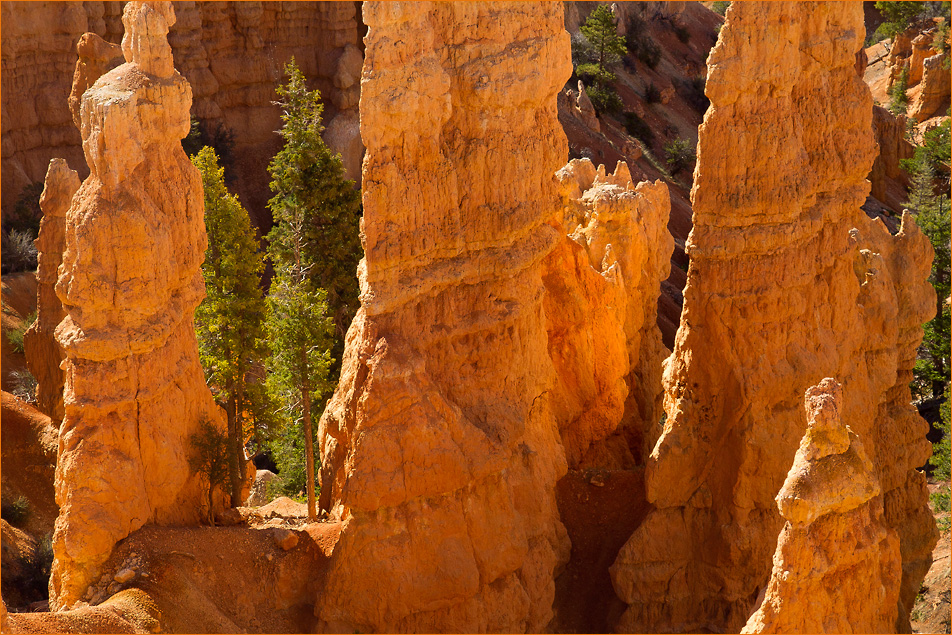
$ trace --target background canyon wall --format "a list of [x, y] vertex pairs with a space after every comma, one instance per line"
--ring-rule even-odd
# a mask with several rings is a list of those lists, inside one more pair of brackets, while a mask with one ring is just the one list
[[[192, 111], [213, 133], [221, 125], [233, 134], [232, 165], [228, 172], [234, 187], [258, 227], [267, 232], [271, 222], [266, 204], [270, 196], [267, 163], [280, 147], [280, 138], [273, 132], [280, 127], [279, 111], [272, 103], [276, 83], [282, 81], [285, 64], [293, 55], [311, 85], [320, 89], [325, 101], [325, 138], [331, 147], [342, 153], [349, 178], [359, 179], [362, 148], [359, 137], [357, 109], [363, 43], [357, 2], [173, 2], [177, 20], [169, 35], [176, 66], [192, 87], [194, 101]], [[2, 88], [2, 209], [5, 216], [28, 184], [43, 181], [50, 159], [62, 157], [84, 178], [88, 173], [81, 147], [81, 138], [72, 121], [67, 103], [77, 58], [76, 43], [84, 32], [92, 32], [117, 45], [123, 33], [120, 17], [125, 2], [4, 2], [0, 3], [3, 43], [0, 61]]]

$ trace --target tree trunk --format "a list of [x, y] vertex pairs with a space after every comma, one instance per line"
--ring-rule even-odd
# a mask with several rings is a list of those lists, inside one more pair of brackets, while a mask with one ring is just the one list
[[237, 431], [237, 405], [235, 396], [233, 386], [228, 386], [228, 391], [231, 396], [226, 403], [226, 413], [228, 428], [228, 435], [229, 445], [228, 457], [229, 473], [231, 489], [231, 506], [236, 507], [241, 503], [240, 499], [241, 479], [239, 473], [239, 463], [236, 448], [240, 448], [239, 435]]
[[303, 415], [305, 437], [306, 469], [306, 480], [308, 520], [313, 521], [317, 520], [314, 487], [314, 471], [313, 448], [312, 429], [310, 407], [310, 393], [307, 379], [305, 379], [302, 385], [302, 393]]

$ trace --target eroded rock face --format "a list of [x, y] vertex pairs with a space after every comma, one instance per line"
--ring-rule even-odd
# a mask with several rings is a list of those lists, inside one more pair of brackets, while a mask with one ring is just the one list
[[67, 314], [55, 332], [66, 353], [65, 417], [60, 433], [55, 492], [60, 509], [53, 540], [55, 558], [51, 583], [51, 607], [64, 608], [80, 599], [117, 542], [146, 523], [196, 523], [202, 516], [206, 494], [201, 480], [188, 469], [189, 438], [204, 417], [224, 427], [199, 365], [192, 315], [204, 292], [200, 267], [206, 247], [201, 179], [179, 145], [189, 128], [190, 87], [174, 69], [166, 34], [175, 17], [169, 2], [129, 2], [122, 16], [126, 29], [122, 49], [127, 62], [103, 76], [83, 95], [81, 111], [84, 148], [91, 173], [77, 192], [67, 213], [65, 250], [56, 292]]
[[903, 560], [903, 604], [910, 584], [918, 585], [935, 533], [917, 468], [929, 455], [924, 423], [910, 412], [907, 373], [934, 295], [926, 280], [932, 250], [907, 216], [899, 236], [892, 238], [880, 222], [869, 221], [860, 209], [869, 187], [865, 180], [875, 155], [871, 96], [854, 69], [864, 32], [861, 6], [832, 3], [803, 4], [733, 3], [716, 48], [711, 52], [706, 92], [712, 102], [701, 128], [694, 188], [694, 226], [686, 248], [691, 258], [680, 329], [664, 373], [666, 422], [646, 467], [647, 499], [656, 507], [620, 552], [611, 572], [616, 592], [630, 606], [616, 628], [626, 632], [711, 629], [735, 632], [743, 626], [769, 576], [771, 558], [783, 521], [773, 502], [808, 423], [799, 404], [802, 393], [823, 377], [837, 376], [844, 385], [843, 419], [855, 423], [859, 437], [873, 440], [872, 455], [884, 494], [887, 523], [899, 533]]
[[894, 633], [897, 615], [901, 566], [898, 534], [885, 523], [881, 490], [876, 470], [856, 433], [840, 420], [841, 387], [833, 378], [827, 378], [806, 391], [804, 406], [809, 424], [783, 486], [775, 500], [785, 521], [773, 560], [773, 568], [763, 603], [744, 626], [743, 633]]
[[562, 27], [562, 6], [547, 4], [367, 3], [362, 8], [369, 29], [361, 91], [361, 133], [365, 143], [363, 232], [365, 255], [359, 270], [362, 306], [348, 332], [341, 381], [320, 422], [322, 506], [345, 523], [316, 610], [323, 628], [392, 631], [538, 631], [551, 620], [555, 569], [567, 559], [569, 546], [555, 503], [555, 483], [567, 468], [551, 406], [555, 372], [548, 355], [541, 262], [565, 235], [556, 221], [559, 202], [554, 172], [563, 164], [568, 148], [557, 119], [555, 95], [570, 75], [569, 37]]
[[633, 184], [626, 164], [619, 162], [613, 174], [607, 176], [604, 165], [596, 169], [588, 159], [574, 160], [557, 173], [561, 188], [563, 226], [568, 236], [545, 261], [545, 310], [548, 323], [549, 351], [559, 377], [553, 404], [570, 468], [593, 466], [618, 469], [640, 463], [645, 434], [661, 415], [661, 363], [668, 353], [655, 320], [661, 281], [668, 277], [673, 240], [666, 228], [670, 206], [667, 186], [661, 182]]
[[[271, 224], [265, 205], [269, 197], [267, 163], [280, 147], [281, 139], [272, 132], [281, 126], [274, 91], [287, 62], [293, 55], [312, 86], [320, 89], [324, 98], [328, 145], [342, 153], [348, 177], [359, 179], [363, 147], [355, 124], [362, 59], [358, 7], [354, 2], [297, 2], [285, 4], [265, 2], [174, 2], [177, 20], [169, 35], [176, 67], [192, 86], [194, 101], [192, 112], [211, 130], [231, 130], [234, 187], [259, 226]], [[83, 91], [112, 66], [109, 58], [122, 35], [121, 3], [90, 1], [82, 2], [5, 2], [2, 6], [2, 42], [3, 210], [11, 208], [25, 185], [42, 180], [51, 157], [64, 157], [85, 178], [81, 138], [70, 119], [77, 120], [82, 91], [70, 93], [74, 68], [82, 66], [81, 75], [92, 79], [80, 87]]]
[[921, 122], [932, 117], [944, 115], [949, 106], [952, 87], [952, 76], [947, 65], [949, 61], [949, 53], [930, 55], [922, 61], [922, 78], [917, 96], [909, 108], [909, 116]]
[[24, 336], [24, 350], [28, 367], [37, 381], [37, 408], [49, 416], [57, 427], [64, 417], [63, 392], [65, 377], [60, 365], [65, 358], [65, 353], [54, 337], [55, 329], [66, 314], [54, 289], [65, 244], [65, 229], [66, 217], [72, 198], [81, 185], [76, 171], [70, 169], [65, 160], [56, 158], [50, 162], [40, 203], [43, 214], [38, 238], [35, 242], [37, 249], [37, 319]]
[[96, 80], [108, 71], [124, 62], [123, 53], [120, 46], [106, 41], [96, 33], [83, 33], [75, 47], [78, 55], [68, 102], [73, 121], [77, 129], [81, 129], [81, 116], [80, 112], [82, 97], [86, 90], [94, 84]]
[[901, 160], [911, 158], [914, 153], [914, 148], [906, 139], [906, 117], [901, 114], [898, 118], [884, 108], [873, 105], [873, 124], [879, 148], [879, 153], [876, 158], [869, 176], [871, 184], [871, 195], [894, 209], [901, 209], [902, 203], [909, 197], [904, 187], [889, 186], [894, 183], [908, 186], [908, 178], [900, 164]]

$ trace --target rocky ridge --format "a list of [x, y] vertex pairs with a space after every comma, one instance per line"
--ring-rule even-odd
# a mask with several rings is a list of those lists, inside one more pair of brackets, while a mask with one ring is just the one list
[[195, 523], [203, 516], [204, 486], [188, 465], [188, 439], [203, 418], [224, 425], [199, 365], [192, 315], [204, 292], [200, 268], [206, 245], [200, 176], [179, 145], [189, 128], [190, 87], [174, 67], [166, 35], [175, 18], [170, 2], [128, 3], [124, 11], [122, 48], [126, 63], [102, 76], [83, 96], [81, 111], [84, 148], [90, 173], [73, 198], [65, 221], [65, 248], [56, 292], [67, 314], [54, 333], [66, 354], [65, 416], [60, 432], [55, 488], [60, 511], [53, 538], [54, 560], [50, 590], [52, 608], [69, 607], [81, 599], [116, 542], [146, 523]]
[[[870, 186], [864, 181], [874, 158], [871, 99], [854, 66], [863, 35], [861, 6], [838, 4], [733, 3], [710, 59], [707, 92], [712, 104], [701, 127], [693, 191], [694, 224], [687, 248], [691, 259], [680, 330], [664, 372], [666, 423], [646, 467], [647, 499], [656, 507], [624, 546], [611, 570], [616, 591], [629, 606], [617, 628], [621, 630], [740, 630], [769, 578], [771, 555], [783, 523], [773, 501], [807, 425], [798, 397], [820, 377], [837, 376], [844, 384], [843, 419], [857, 423], [859, 437], [871, 439], [884, 493], [886, 522], [899, 533], [904, 569], [897, 628], [901, 629], [936, 537], [919, 467], [929, 455], [924, 423], [912, 409], [905, 381], [934, 295], [927, 281], [932, 247], [907, 215], [897, 238], [859, 211]], [[755, 64], [766, 72], [753, 76], [743, 70]]]

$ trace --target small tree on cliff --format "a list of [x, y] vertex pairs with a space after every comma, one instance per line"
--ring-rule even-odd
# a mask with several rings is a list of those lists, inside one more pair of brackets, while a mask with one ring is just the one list
[[301, 232], [301, 256], [307, 276], [316, 286], [325, 289], [337, 336], [335, 358], [341, 359], [344, 336], [359, 305], [356, 271], [362, 252], [359, 237], [359, 221], [361, 214], [360, 192], [354, 188], [354, 182], [345, 179], [341, 158], [328, 148], [321, 137], [323, 108], [318, 90], [308, 91], [304, 76], [292, 58], [285, 69], [289, 81], [276, 89], [283, 125], [279, 133], [284, 139], [284, 146], [269, 165], [274, 196], [268, 203], [276, 225], [268, 236], [271, 256], [276, 268], [284, 267], [295, 259], [291, 246], [294, 242], [286, 234], [293, 229], [288, 220], [300, 217], [304, 221], [294, 230]]
[[593, 64], [582, 65], [576, 70], [579, 76], [587, 75], [593, 77], [596, 87], [600, 89], [606, 84], [614, 81], [615, 76], [608, 67], [620, 61], [627, 51], [624, 37], [617, 34], [616, 22], [610, 8], [606, 5], [599, 5], [590, 15], [580, 30], [592, 46], [592, 52], [595, 59]]
[[200, 358], [208, 383], [227, 413], [229, 450], [228, 459], [232, 506], [239, 506], [244, 455], [245, 413], [253, 409], [249, 398], [257, 392], [249, 389], [249, 371], [263, 363], [268, 350], [262, 344], [266, 306], [263, 293], [259, 285], [264, 265], [262, 255], [247, 212], [225, 186], [223, 172], [213, 149], [206, 146], [193, 156], [193, 162], [202, 174], [205, 205], [205, 217], [208, 245], [202, 270], [206, 288], [206, 297], [196, 310], [196, 328]]

